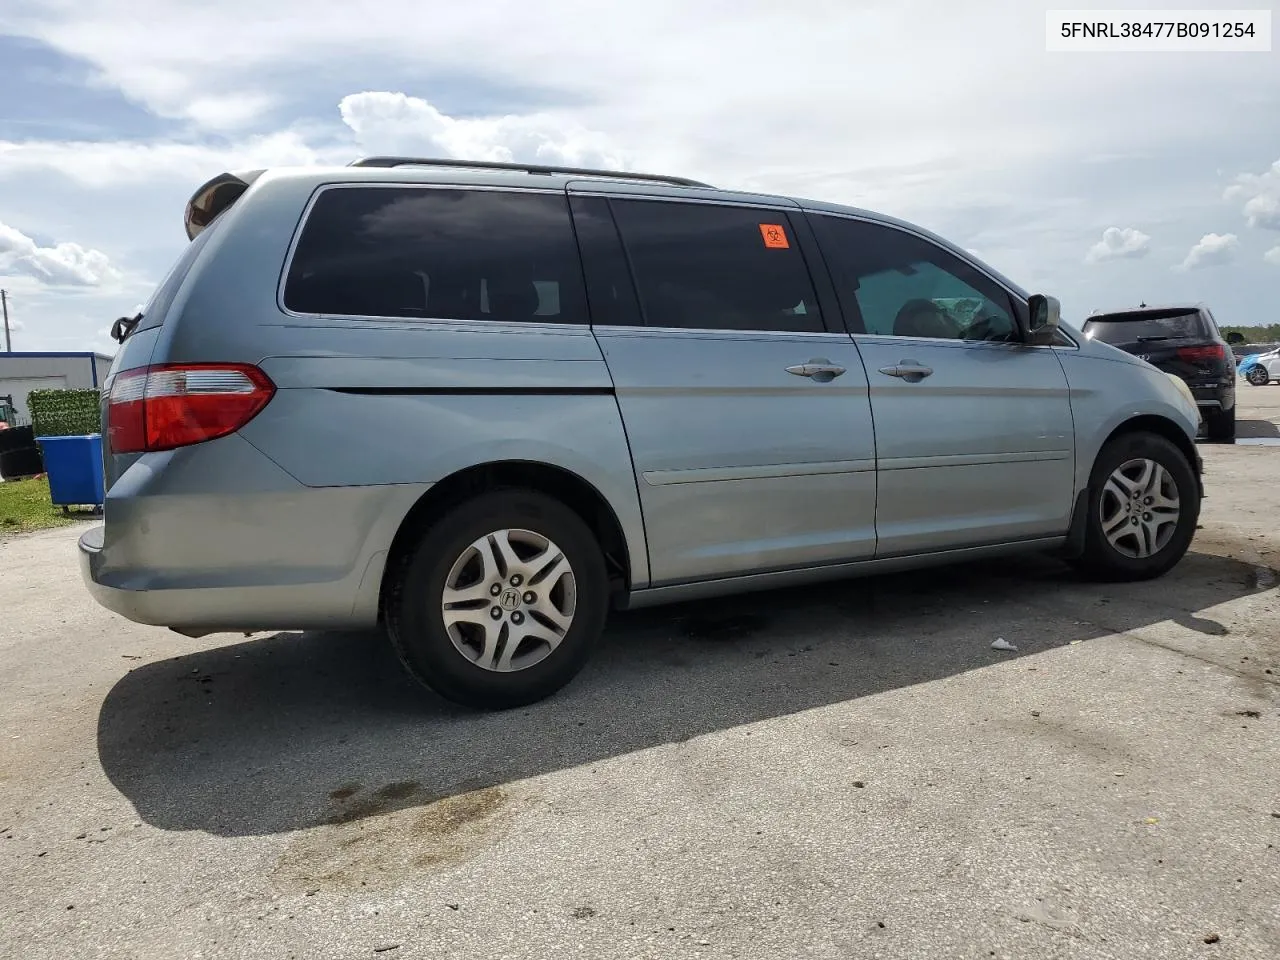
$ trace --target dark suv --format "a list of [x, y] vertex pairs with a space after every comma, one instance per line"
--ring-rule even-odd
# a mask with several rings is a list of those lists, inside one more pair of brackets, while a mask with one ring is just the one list
[[1109, 344], [1149, 362], [1164, 372], [1177, 376], [1188, 385], [1201, 412], [1208, 439], [1232, 443], [1236, 432], [1235, 392], [1236, 374], [1232, 352], [1208, 308], [1202, 305], [1182, 305], [1150, 307], [1144, 305], [1137, 308], [1095, 314], [1087, 319], [1082, 329], [1086, 337]]

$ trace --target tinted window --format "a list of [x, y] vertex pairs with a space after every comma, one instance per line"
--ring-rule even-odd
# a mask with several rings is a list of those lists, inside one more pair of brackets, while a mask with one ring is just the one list
[[815, 216], [812, 220], [853, 331], [880, 335], [1003, 341], [1016, 339], [1018, 330], [1005, 291], [974, 268], [934, 243], [888, 226], [835, 217]]
[[647, 326], [757, 331], [822, 332], [824, 328], [807, 268], [785, 213], [715, 205], [632, 200], [611, 202], [630, 261]]
[[1089, 337], [1110, 344], [1132, 343], [1184, 338], [1204, 338], [1210, 335], [1198, 311], [1192, 310], [1172, 310], [1110, 314], [1092, 317], [1085, 322], [1084, 331]]
[[379, 317], [578, 323], [587, 321], [582, 276], [564, 195], [415, 188], [346, 187], [326, 190], [319, 196], [303, 229], [286, 282], [285, 306], [297, 312]]

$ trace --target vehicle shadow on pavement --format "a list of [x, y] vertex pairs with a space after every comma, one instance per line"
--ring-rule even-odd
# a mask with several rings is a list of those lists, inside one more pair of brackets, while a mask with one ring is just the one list
[[[210, 649], [135, 668], [113, 687], [99, 711], [98, 746], [105, 773], [148, 824], [233, 837], [272, 834], [368, 817], [746, 724], [930, 681], [1084, 640], [1171, 620], [1211, 637], [1227, 632], [1206, 610], [1259, 589], [1254, 565], [1193, 552], [1165, 579], [1119, 586], [1084, 583], [1054, 559], [1034, 557], [859, 580], [614, 615], [601, 648], [588, 668], [562, 694], [527, 708], [489, 715], [455, 708], [422, 691], [405, 675], [385, 639], [373, 634], [281, 634]], [[999, 636], [1018, 646], [1018, 655], [990, 649]]]
[[1236, 438], [1251, 439], [1261, 439], [1280, 438], [1280, 426], [1270, 420], [1262, 419], [1238, 419], [1236, 426]]

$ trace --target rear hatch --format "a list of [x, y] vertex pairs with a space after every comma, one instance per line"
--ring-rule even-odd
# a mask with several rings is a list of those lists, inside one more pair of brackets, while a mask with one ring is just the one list
[[1101, 341], [1145, 360], [1164, 372], [1175, 375], [1193, 385], [1216, 383], [1233, 373], [1233, 356], [1202, 314], [1194, 308], [1172, 308], [1165, 310], [1145, 310], [1098, 315], [1089, 318], [1082, 329], [1087, 337]]

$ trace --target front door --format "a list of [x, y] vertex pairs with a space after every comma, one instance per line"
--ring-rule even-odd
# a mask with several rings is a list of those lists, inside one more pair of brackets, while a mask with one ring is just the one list
[[874, 445], [866, 379], [855, 345], [818, 299], [793, 221], [797, 209], [580, 196], [571, 201], [588, 280], [594, 329], [610, 372], [629, 441], [645, 525], [654, 586], [873, 557], [875, 547]]
[[1066, 376], [1053, 347], [1029, 347], [1020, 342], [1011, 295], [990, 277], [930, 240], [891, 225], [823, 214], [809, 216], [828, 262], [868, 376], [875, 427], [879, 488], [876, 522], [879, 558], [1058, 536], [1069, 527], [1074, 488], [1074, 430]]

